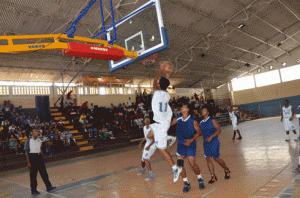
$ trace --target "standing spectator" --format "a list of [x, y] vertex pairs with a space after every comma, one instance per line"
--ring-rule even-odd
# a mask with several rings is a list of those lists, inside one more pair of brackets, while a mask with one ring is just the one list
[[129, 108], [130, 106], [131, 108], [132, 104], [130, 96], [127, 102]]
[[87, 111], [88, 107], [87, 106], [88, 102], [87, 101], [80, 106], [80, 111], [85, 113]]
[[66, 102], [67, 106], [71, 106], [69, 105], [73, 106], [73, 104], [71, 102], [72, 98], [71, 95], [73, 91], [71, 89], [71, 91], [67, 93], [66, 98]]
[[28, 168], [30, 169], [30, 181], [31, 191], [33, 195], [39, 195], [40, 193], [36, 190], [37, 186], [37, 181], [36, 176], [37, 178], [37, 172], [39, 171], [42, 178], [47, 188], [48, 193], [56, 188], [52, 186], [49, 180], [44, 161], [42, 155], [42, 149], [41, 151], [42, 141], [38, 138], [39, 134], [38, 130], [34, 129], [32, 133], [32, 138], [26, 140], [25, 145], [25, 153], [28, 164]]

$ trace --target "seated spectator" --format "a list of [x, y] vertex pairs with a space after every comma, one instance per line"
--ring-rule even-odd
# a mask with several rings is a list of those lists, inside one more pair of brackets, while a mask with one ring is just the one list
[[49, 135], [47, 135], [51, 138], [52, 142], [55, 138], [55, 135], [54, 131], [51, 131]]
[[17, 139], [12, 133], [8, 142], [9, 150], [15, 152], [17, 151]]
[[47, 140], [45, 145], [46, 149], [47, 150], [45, 150], [48, 155], [51, 156], [52, 154], [53, 148], [54, 150], [53, 143], [53, 142], [51, 138], [49, 137]]
[[9, 128], [8, 128], [10, 132], [15, 132], [15, 131], [17, 127], [16, 128], [15, 124], [11, 124], [13, 125], [9, 126]]
[[18, 110], [17, 108], [17, 112], [21, 115], [24, 115], [24, 109], [23, 111], [22, 106], [19, 106]]
[[76, 144], [76, 141], [72, 134], [70, 130], [68, 128], [68, 131], [66, 132], [67, 142], [68, 140], [68, 144], [70, 147], [73, 140], [74, 144]]
[[34, 118], [34, 123], [36, 123], [37, 125], [38, 121], [40, 121], [39, 117], [37, 115], [35, 119]]
[[31, 119], [29, 125], [31, 128], [37, 127], [36, 126], [36, 124], [33, 119]]
[[82, 132], [84, 133], [84, 137], [87, 138], [89, 136], [89, 132], [86, 124], [85, 122], [82, 127], [81, 132]]
[[60, 121], [59, 120], [58, 124], [64, 125], [64, 122], [61, 118]]
[[9, 127], [10, 125], [10, 123], [8, 119], [7, 119], [0, 124], [4, 127]]
[[99, 129], [98, 131], [100, 140], [103, 141], [107, 141], [112, 139], [108, 136], [109, 135], [103, 132], [103, 131]]
[[79, 122], [82, 124], [87, 123], [87, 117], [85, 113], [83, 113], [80, 117]]
[[64, 145], [68, 145], [67, 136], [66, 135], [66, 131], [63, 131], [60, 135], [61, 141], [63, 141]]

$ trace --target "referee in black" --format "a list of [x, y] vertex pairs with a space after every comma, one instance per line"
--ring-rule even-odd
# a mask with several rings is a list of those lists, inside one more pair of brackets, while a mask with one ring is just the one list
[[30, 179], [31, 191], [33, 195], [37, 195], [41, 194], [37, 191], [37, 172], [39, 171], [42, 178], [46, 186], [48, 192], [49, 192], [55, 189], [57, 187], [52, 187], [51, 183], [50, 183], [48, 175], [46, 169], [42, 154], [42, 150], [41, 148], [42, 144], [42, 140], [37, 137], [41, 134], [40, 133], [37, 129], [33, 129], [32, 133], [32, 137], [27, 139], [25, 143], [25, 147], [24, 147], [26, 158], [28, 163], [28, 167], [30, 170]]

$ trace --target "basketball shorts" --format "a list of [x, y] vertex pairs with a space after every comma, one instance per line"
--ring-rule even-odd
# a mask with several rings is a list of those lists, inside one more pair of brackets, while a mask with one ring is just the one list
[[183, 144], [178, 143], [177, 148], [176, 156], [177, 154], [177, 156], [180, 155], [187, 157], [189, 156], [196, 157], [196, 151], [197, 145], [195, 141], [189, 146], [186, 146]]
[[215, 159], [220, 157], [220, 142], [218, 141], [212, 144], [206, 145], [204, 145], [204, 151], [205, 157], [211, 157], [215, 158]]
[[143, 151], [142, 157], [142, 161], [144, 161], [144, 159], [149, 160], [150, 160], [151, 156], [155, 153], [156, 149], [156, 147], [154, 143], [147, 152], [147, 150], [145, 150], [146, 146], [145, 147]]
[[237, 120], [233, 120], [232, 123], [233, 128], [234, 132], [236, 130], [238, 130]]
[[289, 119], [285, 119], [283, 120], [284, 124], [285, 131], [295, 130], [295, 126], [292, 121], [289, 120]]
[[169, 129], [170, 125], [170, 123], [154, 123], [150, 125], [150, 126], [153, 132], [154, 136], [154, 137], [156, 148], [161, 149], [166, 149], [167, 147], [167, 133]]

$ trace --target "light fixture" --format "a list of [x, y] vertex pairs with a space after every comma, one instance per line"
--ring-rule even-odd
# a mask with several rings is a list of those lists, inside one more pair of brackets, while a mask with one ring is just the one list
[[207, 55], [203, 53], [199, 56], [201, 56], [201, 58], [205, 58], [206, 56]]
[[246, 25], [245, 24], [241, 24], [237, 27], [240, 29], [244, 28]]
[[282, 66], [284, 67], [288, 64], [286, 62], [282, 62]]
[[269, 66], [269, 69], [272, 70], [273, 68], [273, 66]]
[[300, 59], [297, 59], [296, 62], [299, 63], [300, 63]]
[[281, 42], [277, 44], [277, 47], [279, 47], [283, 44]]
[[249, 63], [246, 63], [245, 65], [248, 69], [251, 65]]
[[261, 69], [256, 70], [260, 73], [261, 71]]

